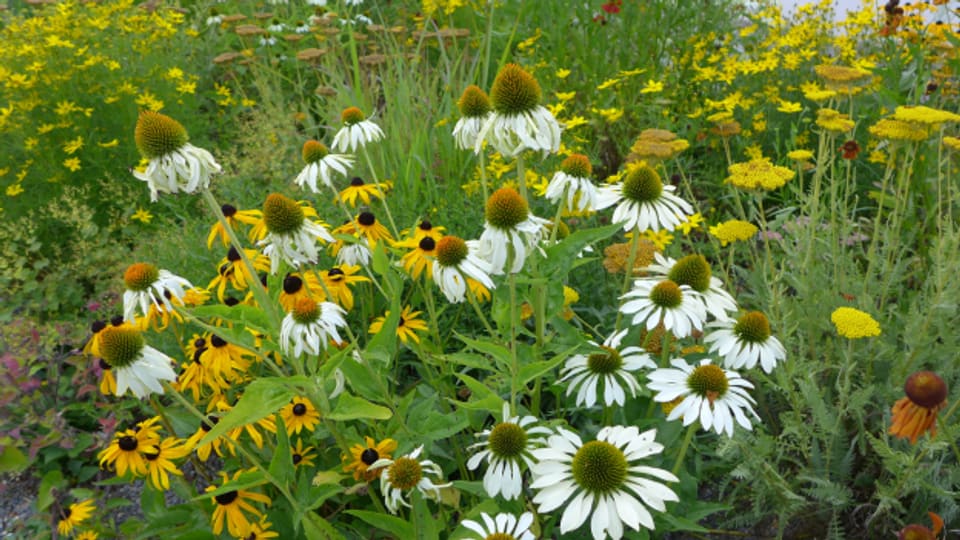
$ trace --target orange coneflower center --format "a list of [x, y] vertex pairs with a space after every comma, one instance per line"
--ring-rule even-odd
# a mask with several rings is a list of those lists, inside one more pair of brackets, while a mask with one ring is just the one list
[[140, 262], [130, 265], [126, 270], [124, 274], [124, 281], [127, 289], [133, 291], [146, 291], [159, 277], [159, 269], [153, 264]]
[[698, 254], [692, 254], [682, 258], [675, 263], [668, 273], [668, 277], [679, 285], [688, 285], [694, 290], [700, 292], [705, 292], [710, 288], [711, 273], [711, 269], [709, 264], [703, 256]]
[[494, 192], [487, 201], [485, 215], [487, 222], [494, 227], [502, 229], [510, 229], [526, 220], [529, 214], [529, 208], [527, 203], [515, 189], [504, 187]]
[[181, 124], [169, 116], [149, 110], [140, 112], [135, 129], [135, 144], [142, 155], [150, 159], [157, 158], [176, 151], [187, 143], [188, 137], [186, 130]]
[[539, 84], [533, 76], [517, 64], [510, 63], [504, 66], [498, 74], [491, 88], [491, 99], [495, 110], [504, 115], [514, 115], [535, 109], [538, 105], [541, 97], [541, 89]]
[[329, 154], [329, 149], [324, 144], [314, 140], [309, 140], [304, 143], [302, 150], [302, 157], [305, 163], [313, 163], [319, 161]]
[[317, 320], [320, 316], [320, 306], [316, 301], [308, 297], [304, 297], [297, 300], [291, 312], [293, 318], [297, 323], [304, 324], [308, 324]]
[[438, 263], [443, 266], [450, 267], [456, 266], [466, 258], [468, 254], [468, 248], [464, 240], [455, 236], [449, 235], [442, 238], [437, 242], [436, 249], [436, 258]]
[[365, 120], [365, 115], [359, 108], [355, 107], [350, 107], [345, 109], [341, 113], [341, 119], [343, 123], [347, 125], [351, 125], [359, 123]]
[[422, 478], [422, 468], [420, 464], [417, 460], [407, 457], [400, 457], [388, 468], [388, 479], [391, 485], [395, 488], [403, 490], [409, 490], [416, 486]]
[[740, 318], [733, 327], [733, 331], [742, 341], [750, 343], [763, 343], [770, 337], [771, 333], [769, 322], [767, 318], [762, 312], [757, 311], [753, 311], [747, 313]]
[[723, 396], [727, 391], [729, 387], [729, 382], [725, 373], [721, 367], [711, 364], [707, 364], [696, 367], [688, 377], [687, 382], [688, 387], [696, 394], [700, 396], [707, 397], [711, 404], [716, 399]]
[[651, 202], [657, 200], [661, 195], [663, 191], [663, 184], [659, 174], [652, 168], [646, 165], [641, 165], [630, 170], [624, 179], [622, 187], [622, 194], [627, 198], [633, 201], [640, 202]]
[[101, 333], [100, 351], [103, 360], [115, 368], [120, 368], [131, 365], [139, 356], [141, 351], [145, 345], [144, 340], [139, 331], [130, 325], [106, 327]]
[[304, 210], [297, 202], [290, 198], [278, 193], [272, 193], [267, 198], [264, 204], [263, 211], [263, 218], [267, 228], [271, 232], [277, 234], [289, 234], [295, 232], [300, 229], [305, 218]]
[[482, 117], [487, 115], [491, 109], [490, 101], [488, 95], [476, 85], [470, 85], [465, 89], [458, 102], [458, 107], [462, 116], [470, 118]]
[[571, 154], [562, 162], [560, 167], [562, 171], [568, 175], [579, 178], [588, 178], [592, 173], [592, 166], [587, 156], [580, 154]]

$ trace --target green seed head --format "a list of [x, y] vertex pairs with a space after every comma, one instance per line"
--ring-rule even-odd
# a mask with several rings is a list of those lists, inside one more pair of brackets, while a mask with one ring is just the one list
[[634, 168], [628, 172], [623, 182], [622, 191], [624, 197], [637, 202], [649, 202], [657, 200], [661, 195], [663, 191], [663, 183], [658, 173], [652, 168], [646, 165], [642, 165]]
[[292, 233], [300, 229], [305, 218], [303, 210], [297, 202], [290, 198], [278, 193], [273, 193], [268, 196], [264, 204], [263, 211], [263, 218], [267, 228], [271, 233], [280, 234], [287, 234]]
[[711, 269], [709, 264], [703, 256], [698, 254], [693, 254], [684, 257], [677, 261], [670, 270], [668, 274], [669, 279], [680, 285], [687, 285], [694, 290], [702, 293], [709, 290], [711, 275]]
[[517, 424], [508, 422], [504, 422], [496, 425], [491, 431], [488, 441], [488, 445], [492, 454], [498, 457], [505, 458], [516, 458], [520, 457], [527, 443], [527, 436], [525, 431]]
[[422, 478], [422, 468], [417, 460], [407, 457], [400, 457], [390, 466], [387, 472], [389, 481], [392, 487], [403, 490], [408, 490], [414, 488]]
[[302, 156], [305, 163], [313, 163], [319, 161], [327, 155], [329, 154], [329, 149], [323, 144], [315, 140], [309, 140], [304, 143], [302, 150]]
[[687, 382], [688, 387], [697, 395], [707, 397], [711, 402], [715, 399], [724, 395], [730, 386], [726, 375], [721, 367], [711, 364], [706, 364], [697, 367], [689, 376]]
[[456, 266], [468, 256], [468, 248], [464, 240], [456, 236], [448, 235], [441, 238], [436, 244], [436, 258], [441, 266], [450, 267]]
[[124, 274], [124, 282], [127, 289], [133, 291], [140, 292], [148, 290], [152, 284], [156, 282], [159, 276], [159, 269], [153, 264], [140, 262], [130, 265], [126, 270]]
[[487, 201], [485, 213], [487, 222], [492, 226], [501, 229], [511, 229], [528, 218], [529, 212], [528, 204], [515, 189], [504, 187], [494, 192]]
[[680, 287], [671, 280], [667, 279], [657, 284], [650, 292], [650, 299], [656, 306], [667, 308], [676, 308], [681, 304], [683, 296]]
[[592, 173], [592, 166], [587, 156], [580, 154], [571, 154], [562, 162], [560, 167], [562, 171], [570, 176], [581, 178], [589, 178]]
[[590, 371], [597, 374], [610, 374], [615, 372], [623, 366], [623, 361], [619, 352], [612, 348], [608, 347], [601, 347], [606, 351], [601, 353], [596, 353], [589, 355], [587, 364]]
[[622, 486], [627, 476], [628, 463], [622, 451], [614, 445], [604, 441], [592, 441], [583, 445], [574, 456], [572, 463], [572, 470], [575, 481], [586, 491], [593, 494], [602, 494], [614, 491]]
[[113, 368], [121, 368], [131, 365], [139, 356], [145, 344], [143, 337], [137, 329], [131, 325], [126, 324], [119, 326], [109, 326], [100, 332], [100, 350], [103, 360]]
[[491, 97], [494, 109], [504, 115], [514, 115], [535, 109], [539, 104], [541, 96], [541, 88], [534, 77], [517, 64], [510, 63], [504, 66], [498, 74], [491, 89]]
[[464, 91], [458, 102], [458, 107], [462, 117], [473, 118], [486, 116], [490, 112], [491, 108], [490, 100], [487, 94], [476, 85], [470, 85]]
[[771, 333], [769, 322], [767, 318], [762, 312], [757, 311], [753, 311], [747, 313], [740, 318], [734, 326], [733, 331], [742, 341], [749, 343], [763, 343], [770, 337]]
[[163, 114], [151, 111], [142, 111], [139, 115], [135, 129], [135, 142], [138, 149], [144, 157], [151, 159], [166, 155], [184, 146], [188, 140], [188, 136], [184, 127], [178, 122], [170, 117]]

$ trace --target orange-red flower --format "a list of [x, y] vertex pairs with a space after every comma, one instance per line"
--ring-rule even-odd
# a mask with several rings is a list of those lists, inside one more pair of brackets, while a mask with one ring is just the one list
[[927, 512], [933, 524], [933, 530], [929, 529], [923, 525], [915, 524], [908, 525], [899, 531], [898, 536], [898, 540], [937, 540], [944, 525], [942, 518], [934, 512]]
[[907, 379], [905, 386], [906, 397], [897, 401], [892, 409], [893, 413], [892, 422], [889, 433], [897, 437], [909, 439], [911, 444], [915, 444], [919, 437], [925, 432], [929, 431], [932, 437], [936, 435], [936, 421], [938, 413], [947, 405], [947, 386], [943, 379], [931, 371], [921, 371], [913, 374]]
[[843, 159], [855, 159], [859, 153], [861, 149], [859, 145], [856, 141], [852, 140], [848, 140], [841, 146], [840, 150], [841, 150]]

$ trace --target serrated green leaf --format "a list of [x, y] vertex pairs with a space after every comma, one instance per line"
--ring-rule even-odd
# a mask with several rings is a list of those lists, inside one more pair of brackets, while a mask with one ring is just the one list
[[491, 389], [476, 379], [466, 374], [460, 373], [455, 374], [470, 390], [474, 399], [467, 402], [463, 402], [457, 401], [453, 402], [459, 407], [472, 410], [485, 410], [495, 414], [502, 410], [503, 399]]
[[301, 522], [305, 534], [308, 540], [343, 540], [344, 538], [327, 520], [313, 512], [309, 512], [303, 516]]
[[412, 538], [414, 534], [414, 530], [412, 524], [400, 518], [382, 513], [362, 510], [347, 510], [344, 512], [358, 518], [370, 525], [376, 528], [392, 534], [397, 538], [402, 539]]
[[496, 361], [504, 367], [510, 367], [512, 364], [512, 353], [509, 348], [489, 341], [469, 338], [458, 333], [456, 337], [462, 341], [471, 348], [480, 352], [488, 354]]
[[547, 255], [543, 269], [545, 275], [550, 278], [563, 280], [568, 273], [579, 254], [589, 245], [613, 236], [623, 226], [619, 224], [612, 224], [601, 227], [579, 230], [569, 235], [561, 241], [545, 249]]
[[337, 402], [333, 409], [326, 417], [331, 420], [340, 421], [359, 419], [373, 419], [384, 420], [388, 419], [392, 416], [392, 412], [389, 408], [379, 405], [373, 403], [364, 399], [345, 392], [337, 398]]
[[282, 415], [275, 413], [275, 419], [277, 442], [269, 467], [270, 474], [280, 482], [285, 485], [289, 484], [293, 479], [295, 475], [295, 466], [292, 461], [292, 455], [290, 441]]
[[220, 419], [198, 444], [198, 447], [210, 443], [230, 430], [248, 424], [253, 423], [275, 413], [282, 407], [291, 401], [296, 395], [293, 384], [295, 380], [302, 383], [307, 381], [302, 378], [295, 379], [291, 378], [267, 377], [256, 379], [247, 386], [238, 403]]
[[520, 385], [524, 385], [552, 370], [565, 360], [569, 355], [559, 354], [550, 360], [533, 362], [525, 365], [520, 368], [518, 376], [518, 381]]
[[14, 446], [7, 445], [0, 454], [0, 473], [17, 473], [27, 468], [30, 463], [26, 455]]
[[38, 512], [44, 512], [52, 504], [55, 499], [55, 491], [65, 485], [63, 475], [59, 469], [54, 469], [45, 474], [40, 483], [38, 490], [36, 505]]

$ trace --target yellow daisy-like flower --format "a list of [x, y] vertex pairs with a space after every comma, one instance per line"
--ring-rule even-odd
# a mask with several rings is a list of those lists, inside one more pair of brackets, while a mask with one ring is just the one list
[[344, 472], [352, 473], [357, 482], [362, 479], [368, 482], [377, 479], [381, 475], [383, 468], [369, 470], [369, 466], [381, 459], [392, 459], [392, 453], [397, 450], [398, 442], [388, 437], [377, 444], [373, 438], [365, 436], [365, 444], [355, 444], [350, 449], [350, 455], [342, 454]]
[[333, 234], [360, 235], [367, 239], [370, 248], [373, 249], [378, 241], [384, 241], [393, 242], [392, 236], [388, 229], [377, 219], [373, 213], [368, 210], [364, 210], [357, 215], [354, 220], [334, 229]]
[[686, 220], [677, 227], [685, 236], [690, 234], [694, 230], [700, 229], [704, 219], [702, 215], [699, 212], [692, 215], [688, 216]]
[[414, 279], [418, 279], [425, 271], [428, 279], [432, 279], [432, 265], [436, 255], [437, 238], [430, 236], [424, 236], [420, 239], [410, 238], [396, 243], [394, 246], [411, 249], [401, 257], [401, 263], [404, 271]]
[[293, 310], [295, 305], [300, 299], [305, 298], [317, 300], [318, 302], [326, 299], [326, 294], [314, 272], [308, 272], [304, 273], [288, 273], [285, 277], [282, 286], [282, 290], [279, 297], [279, 301], [285, 313]]
[[169, 474], [183, 476], [173, 460], [181, 459], [190, 453], [191, 447], [183, 440], [172, 437], [168, 437], [159, 444], [156, 452], [149, 451], [144, 453], [148, 470], [148, 481], [156, 490], [170, 490]]
[[740, 220], [730, 220], [723, 223], [710, 227], [709, 232], [721, 241], [721, 246], [725, 246], [730, 243], [738, 241], [745, 241], [750, 239], [758, 232], [758, 228], [754, 225], [748, 222]]
[[258, 523], [251, 523], [249, 527], [240, 537], [244, 540], [267, 540], [279, 537], [279, 533], [268, 529], [272, 526], [272, 523], [266, 521], [266, 517], [261, 517], [260, 522]]
[[128, 471], [135, 477], [141, 477], [146, 475], [148, 471], [145, 455], [147, 453], [157, 452], [160, 440], [153, 429], [129, 429], [116, 433], [110, 445], [98, 454], [99, 463], [101, 467], [108, 466], [114, 466], [118, 476], [123, 477], [127, 475]]
[[296, 397], [287, 405], [282, 408], [280, 412], [285, 424], [288, 435], [294, 434], [298, 434], [305, 429], [311, 433], [320, 422], [320, 414], [309, 399], [301, 397]]
[[349, 186], [340, 191], [336, 199], [350, 205], [352, 207], [356, 207], [358, 199], [365, 205], [370, 205], [373, 198], [382, 199], [384, 194], [392, 185], [388, 182], [366, 184], [361, 177], [354, 177], [351, 181]]
[[74, 529], [91, 516], [95, 509], [94, 500], [85, 500], [78, 503], [72, 504], [65, 508], [61, 509], [61, 516], [57, 526], [58, 533], [65, 536], [70, 534]]
[[87, 530], [79, 533], [74, 537], [74, 540], [98, 540], [98, 536], [97, 532], [91, 530]]
[[[239, 210], [231, 204], [223, 204], [221, 209], [226, 221], [234, 231], [239, 232], [241, 223], [251, 227], [251, 231], [259, 225], [256, 235], [250, 234], [250, 241], [256, 241], [262, 239], [266, 233], [266, 228], [262, 225], [263, 221], [262, 211], [257, 209], [249, 210]], [[208, 249], [212, 248], [214, 242], [218, 237], [224, 247], [230, 246], [230, 240], [225, 228], [218, 219], [217, 222], [212, 226], [207, 238], [207, 245]]]
[[313, 460], [316, 456], [313, 446], [304, 447], [302, 440], [298, 439], [295, 446], [291, 447], [291, 456], [292, 462], [296, 468], [305, 467], [311, 467], [315, 465]]
[[[247, 513], [263, 518], [263, 512], [251, 504], [251, 500], [270, 506], [272, 501], [268, 496], [246, 490], [242, 489], [224, 492], [212, 498], [216, 504], [212, 518], [212, 527], [214, 535], [220, 535], [223, 531], [225, 521], [229, 533], [235, 537], [243, 537], [251, 529], [251, 524], [247, 517]], [[228, 486], [230, 479], [226, 473], [220, 472], [224, 482], [220, 487]], [[233, 475], [232, 481], [237, 481], [244, 471], [239, 471]], [[212, 491], [218, 488], [214, 486], [209, 486], [206, 491]]]
[[663, 251], [671, 244], [674, 239], [674, 235], [669, 231], [662, 229], [655, 231], [648, 229], [641, 233], [642, 238], [652, 243], [657, 251]]
[[[403, 343], [407, 343], [409, 339], [417, 343], [421, 342], [417, 332], [425, 332], [428, 328], [426, 322], [418, 318], [422, 311], [412, 311], [411, 306], [405, 306], [402, 311], [396, 331], [396, 334]], [[380, 332], [387, 317], [389, 317], [390, 312], [386, 311], [384, 315], [376, 318], [371, 324], [369, 328], [369, 334], [374, 335]]]
[[831, 314], [831, 320], [841, 336], [851, 339], [880, 336], [881, 332], [878, 322], [867, 313], [854, 308], [846, 307], [839, 307]]
[[202, 421], [196, 432], [187, 440], [187, 445], [195, 450], [199, 459], [205, 463], [210, 456], [211, 452], [215, 452], [218, 456], [222, 457], [226, 456], [222, 448], [224, 445], [231, 455], [235, 455], [235, 449], [231, 440], [227, 437], [221, 436], [199, 447], [198, 444], [206, 435], [219, 421], [219, 417], [214, 415], [208, 415], [206, 420]]
[[[237, 291], [246, 291], [253, 279], [259, 279], [259, 276], [251, 276], [242, 260], [240, 253], [236, 248], [231, 246], [226, 255], [219, 263], [217, 269], [218, 275], [205, 287], [208, 291], [216, 289], [217, 297], [220, 302], [224, 302], [224, 295], [228, 284]], [[244, 253], [251, 262], [255, 270], [267, 274], [271, 268], [270, 258], [253, 249], [244, 249]]]
[[787, 157], [793, 161], [804, 162], [813, 159], [814, 155], [811, 151], [803, 149], [799, 149], [788, 152]]
[[368, 277], [362, 275], [358, 275], [362, 268], [360, 265], [345, 265], [335, 266], [325, 271], [319, 272], [325, 288], [323, 296], [316, 300], [321, 301], [326, 300], [326, 291], [331, 295], [330, 300], [344, 308], [345, 310], [350, 311], [354, 305], [354, 297], [351, 289], [355, 284], [370, 281]]
[[131, 215], [131, 220], [139, 221], [144, 224], [148, 224], [152, 220], [154, 216], [147, 209], [139, 208], [135, 213]]
[[817, 117], [816, 124], [826, 130], [837, 133], [847, 133], [855, 127], [855, 122], [850, 119], [849, 115], [843, 114], [836, 110], [827, 108], [822, 108], [817, 111]]
[[762, 190], [771, 191], [782, 186], [796, 175], [795, 171], [784, 167], [773, 165], [768, 158], [761, 158], [742, 163], [735, 163], [729, 166], [728, 170], [730, 175], [723, 181], [743, 190]]

